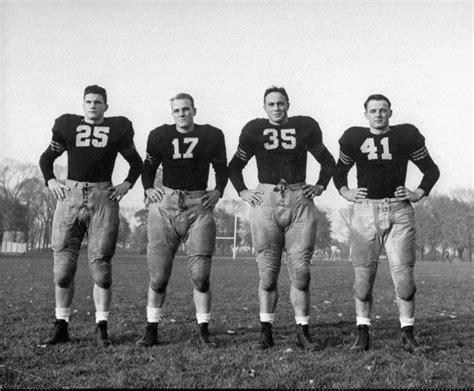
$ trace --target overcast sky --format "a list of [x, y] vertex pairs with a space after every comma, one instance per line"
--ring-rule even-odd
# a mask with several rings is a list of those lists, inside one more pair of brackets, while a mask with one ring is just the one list
[[[263, 91], [271, 85], [285, 86], [290, 96], [290, 115], [310, 115], [320, 123], [325, 144], [337, 160], [338, 140], [344, 130], [353, 125], [366, 125], [362, 105], [368, 94], [381, 93], [391, 98], [393, 111], [392, 123], [414, 123], [426, 138], [426, 145], [442, 173], [434, 192], [447, 194], [455, 187], [473, 187], [472, 26], [472, 2], [430, 1], [417, 2], [299, 1], [83, 1], [0, 0], [1, 15], [2, 85], [0, 129], [1, 135], [0, 156], [36, 163], [49, 142], [54, 119], [64, 113], [82, 114], [82, 93], [85, 86], [98, 83], [108, 90], [110, 108], [107, 115], [124, 115], [134, 123], [136, 148], [144, 158], [148, 132], [162, 123], [172, 123], [168, 98], [179, 92], [190, 92], [195, 98], [198, 111], [196, 123], [209, 123], [222, 129], [226, 137], [228, 160], [234, 155], [242, 126], [252, 118], [265, 116], [262, 106]], [[322, 206], [337, 207], [346, 205], [332, 184], [317, 202]], [[121, 203], [129, 206], [142, 207], [142, 187], [140, 181]], [[249, 187], [258, 184], [254, 158], [243, 173]], [[113, 182], [120, 182], [126, 177], [127, 165], [119, 155]], [[422, 178], [415, 166], [410, 164], [407, 186], [414, 189]], [[309, 157], [307, 182], [316, 182], [320, 167]], [[230, 182], [225, 195], [235, 198], [236, 194]], [[57, 160], [65, 165], [65, 155]]]

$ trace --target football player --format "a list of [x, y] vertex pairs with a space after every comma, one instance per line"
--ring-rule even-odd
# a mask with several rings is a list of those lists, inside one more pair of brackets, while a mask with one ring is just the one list
[[[339, 141], [340, 153], [334, 177], [335, 186], [343, 197], [354, 204], [350, 227], [352, 246], [352, 264], [355, 272], [354, 295], [358, 337], [350, 350], [364, 351], [369, 349], [369, 328], [373, 297], [372, 293], [381, 248], [385, 249], [389, 263], [395, 290], [400, 322], [403, 348], [410, 352], [423, 352], [424, 348], [417, 343], [413, 333], [416, 289], [414, 278], [415, 252], [415, 223], [412, 203], [417, 202], [429, 194], [440, 175], [438, 167], [431, 158], [425, 145], [425, 140], [417, 128], [410, 124], [404, 124], [391, 126], [389, 122], [392, 113], [390, 100], [382, 95], [370, 95], [364, 103], [365, 115], [370, 127], [352, 127], [345, 131]], [[413, 191], [405, 187], [405, 183], [408, 161], [412, 161], [423, 173], [423, 177], [417, 189]], [[355, 163], [357, 171], [357, 188], [349, 188], [347, 178], [349, 170]]]
[[[313, 118], [306, 116], [288, 117], [289, 99], [285, 88], [271, 87], [264, 92], [264, 109], [269, 119], [255, 119], [247, 123], [242, 130], [237, 151], [229, 164], [231, 181], [240, 197], [252, 206], [250, 219], [253, 244], [256, 250], [260, 281], [258, 290], [259, 296], [261, 331], [260, 340], [251, 348], [266, 349], [274, 345], [272, 331], [278, 298], [278, 278], [281, 266], [282, 252], [286, 253], [287, 266], [291, 280], [290, 297], [294, 310], [297, 327], [297, 344], [307, 350], [317, 350], [321, 348], [318, 343], [312, 341], [308, 331], [310, 299], [310, 266], [315, 244], [316, 232], [316, 211], [313, 198], [322, 194], [331, 178], [335, 167], [335, 160], [323, 144], [321, 128]], [[248, 189], [243, 180], [243, 169], [254, 155], [256, 159], [259, 183], [256, 189]], [[307, 151], [322, 165], [318, 180], [314, 185], [305, 183], [306, 177]]]
[[[148, 241], [147, 256], [150, 279], [148, 289], [147, 312], [147, 323], [144, 336], [138, 341], [138, 345], [147, 347], [158, 344], [157, 329], [161, 317], [174, 257], [181, 242], [185, 244], [187, 261], [193, 288], [193, 295], [200, 332], [200, 340], [205, 346], [212, 347], [217, 346], [210, 337], [208, 328], [211, 314], [211, 296], [210, 283], [211, 261], [215, 246], [216, 230], [214, 215], [214, 207], [223, 194], [228, 180], [228, 171], [224, 133], [214, 126], [194, 124], [194, 118], [197, 112], [192, 95], [181, 93], [171, 99], [171, 109], [175, 124], [171, 125], [166, 124], [158, 127], [149, 133], [142, 181], [147, 200], [150, 204], [148, 219]], [[154, 187], [156, 172], [161, 164], [163, 169], [163, 188]], [[216, 188], [206, 191], [211, 164], [215, 172]]]
[[[93, 294], [96, 311], [96, 338], [98, 345], [110, 346], [110, 340], [107, 333], [107, 326], [112, 294], [111, 288], [112, 282], [111, 260], [115, 250], [119, 225], [119, 202], [134, 184], [140, 175], [142, 168], [142, 161], [134, 145], [134, 132], [131, 121], [124, 117], [103, 117], [108, 108], [106, 90], [100, 86], [93, 85], [85, 88], [83, 99], [84, 116], [69, 114], [63, 115], [56, 119], [52, 132], [52, 141], [40, 158], [40, 165], [46, 184], [57, 199], [52, 231], [52, 247], [54, 254], [55, 309], [56, 319], [52, 336], [43, 342], [42, 346], [52, 345], [69, 341], [68, 327], [74, 290], [74, 282], [79, 251], [85, 234], [88, 238], [88, 254], [90, 270], [94, 281]], [[126, 159], [130, 166], [128, 174], [123, 183], [113, 186], [111, 179], [116, 158], [119, 153]], [[53, 171], [53, 162], [66, 150], [68, 159], [67, 180], [63, 183], [57, 180]]]

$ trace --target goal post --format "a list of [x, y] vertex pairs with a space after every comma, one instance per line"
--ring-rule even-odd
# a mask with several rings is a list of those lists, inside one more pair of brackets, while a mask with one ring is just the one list
[[234, 231], [233, 236], [226, 237], [222, 236], [217, 236], [216, 239], [227, 240], [233, 240], [232, 253], [232, 259], [235, 260], [236, 258], [237, 248], [236, 244], [237, 240], [237, 222], [238, 218], [235, 214], [234, 219]]

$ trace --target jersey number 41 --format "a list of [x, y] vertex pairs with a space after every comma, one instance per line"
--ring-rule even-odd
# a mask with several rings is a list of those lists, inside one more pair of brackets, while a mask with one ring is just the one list
[[[378, 149], [375, 143], [373, 138], [367, 138], [363, 143], [360, 148], [361, 152], [367, 154], [368, 160], [378, 159]], [[389, 138], [384, 136], [380, 141], [382, 148], [382, 152], [380, 158], [384, 160], [392, 160], [392, 155], [389, 150]]]

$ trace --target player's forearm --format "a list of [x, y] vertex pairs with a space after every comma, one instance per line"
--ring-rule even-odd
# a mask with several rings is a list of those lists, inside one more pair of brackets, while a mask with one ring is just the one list
[[211, 161], [212, 166], [215, 172], [215, 181], [216, 185], [215, 189], [221, 193], [222, 198], [224, 191], [229, 179], [229, 168], [227, 162], [227, 158], [224, 139], [222, 135], [222, 139], [215, 151], [214, 157]]
[[340, 192], [341, 188], [348, 185], [348, 173], [351, 167], [346, 165], [339, 160], [336, 165], [333, 178], [334, 184], [337, 190]]
[[229, 164], [229, 178], [231, 182], [239, 195], [242, 190], [247, 190], [243, 177], [243, 170], [245, 163], [240, 159], [234, 156], [234, 157]]
[[128, 162], [130, 166], [128, 174], [126, 178], [125, 177], [125, 181], [130, 183], [132, 187], [142, 173], [143, 169], [143, 162], [141, 158], [136, 150], [132, 150], [134, 151], [124, 156], [125, 158]]
[[226, 164], [221, 167], [215, 168], [215, 179], [216, 185], [215, 189], [216, 189], [221, 193], [221, 197], [223, 196], [225, 188], [226, 188], [229, 178], [229, 170]]
[[54, 162], [58, 155], [48, 147], [43, 153], [40, 158], [39, 163], [40, 168], [45, 181], [45, 185], [48, 186], [48, 181], [51, 179], [55, 178], [54, 171]]
[[317, 185], [323, 186], [325, 190], [334, 174], [336, 165], [336, 163], [333, 157], [329, 151], [325, 148], [317, 155], [317, 159], [321, 166], [320, 174], [318, 180]]
[[422, 180], [418, 188], [424, 190], [424, 196], [428, 196], [434, 186], [438, 180], [440, 176], [440, 171], [438, 167], [429, 156], [423, 162], [418, 165], [423, 174]]
[[154, 185], [156, 174], [158, 167], [158, 165], [154, 165], [150, 164], [148, 160], [145, 160], [143, 167], [141, 179], [143, 187], [146, 190], [154, 187]]

